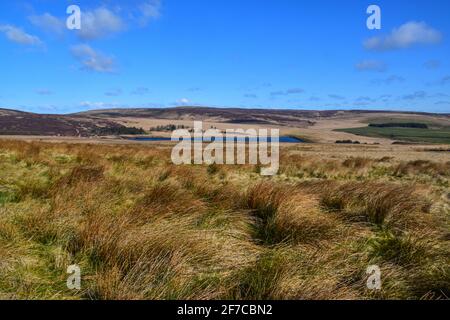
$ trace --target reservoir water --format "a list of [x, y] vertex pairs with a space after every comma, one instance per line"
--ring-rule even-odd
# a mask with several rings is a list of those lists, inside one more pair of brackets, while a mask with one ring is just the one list
[[[171, 141], [171, 138], [165, 137], [132, 137], [134, 138], [129, 138], [129, 140], [138, 141]], [[229, 137], [224, 139], [226, 141], [232, 141], [232, 140], [240, 142], [251, 142], [253, 143], [258, 141], [258, 137], [241, 137], [235, 138]], [[279, 142], [282, 143], [301, 143], [305, 142], [300, 139], [294, 137], [288, 136], [280, 136], [279, 138]], [[203, 142], [211, 142], [210, 138], [209, 140], [203, 137]], [[267, 142], [271, 142], [271, 137], [267, 137]], [[191, 140], [194, 141], [198, 141], [202, 139], [196, 139], [192, 138]]]

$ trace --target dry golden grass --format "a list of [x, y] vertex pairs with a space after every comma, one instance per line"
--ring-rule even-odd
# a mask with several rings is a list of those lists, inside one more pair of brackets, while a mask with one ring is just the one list
[[[377, 151], [371, 147], [335, 146], [324, 147], [319, 145], [282, 147], [280, 175], [269, 178], [260, 177], [257, 166], [173, 166], [170, 160], [170, 145], [116, 145], [22, 142], [0, 140], [0, 298], [13, 299], [327, 299], [447, 299], [450, 293], [449, 162], [437, 156], [412, 150], [405, 152]], [[380, 291], [367, 290], [365, 269], [373, 263], [381, 267], [383, 285]], [[82, 269], [82, 289], [73, 291], [66, 288], [66, 267], [77, 263]]]

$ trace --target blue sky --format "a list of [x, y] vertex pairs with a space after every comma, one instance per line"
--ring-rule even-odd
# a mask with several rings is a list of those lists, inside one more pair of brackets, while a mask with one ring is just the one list
[[[47, 113], [67, 113], [91, 109], [121, 107], [163, 107], [187, 105], [300, 109], [383, 109], [434, 112], [450, 112], [450, 0], [409, 1], [318, 0], [314, 1], [292, 0], [126, 0], [120, 1], [6, 0], [0, 2], [0, 107]], [[81, 30], [68, 30], [65, 25], [67, 7], [74, 4], [82, 9]], [[367, 8], [371, 3], [381, 7], [382, 30], [369, 30], [366, 26]]]

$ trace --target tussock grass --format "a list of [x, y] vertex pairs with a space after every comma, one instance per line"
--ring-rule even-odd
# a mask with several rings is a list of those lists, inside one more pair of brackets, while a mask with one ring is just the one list
[[[439, 299], [449, 297], [450, 274], [448, 260], [450, 256], [449, 233], [448, 163], [432, 161], [401, 161], [393, 157], [372, 159], [362, 156], [338, 157], [325, 159], [286, 148], [282, 149], [280, 176], [265, 179], [258, 174], [261, 166], [171, 165], [169, 146], [49, 144], [36, 142], [0, 141], [0, 298], [13, 299], [349, 299]], [[65, 286], [67, 266], [75, 263], [82, 268], [82, 291], [70, 291]], [[380, 291], [367, 290], [365, 269], [373, 263], [381, 267], [383, 285]]]
[[394, 169], [394, 174], [400, 176], [418, 174], [427, 174], [433, 176], [450, 176], [450, 161], [443, 163], [438, 163], [426, 160], [414, 160], [416, 161], [402, 162]]
[[314, 195], [309, 194], [294, 186], [290, 185], [278, 185], [267, 182], [262, 182], [249, 189], [247, 197], [248, 199], [248, 208], [253, 211], [256, 216], [259, 220], [256, 230], [256, 237], [266, 243], [273, 244], [287, 242], [318, 242], [327, 237], [331, 236], [336, 223], [335, 219], [320, 210], [318, 199]]
[[411, 185], [401, 185], [389, 183], [369, 182], [348, 182], [350, 183], [328, 185], [321, 197], [321, 203], [326, 209], [340, 213], [343, 218], [353, 220], [364, 220], [379, 226], [384, 226], [402, 228], [412, 225], [421, 220], [411, 215], [425, 215], [429, 213], [430, 205], [429, 201], [417, 193], [415, 187]]

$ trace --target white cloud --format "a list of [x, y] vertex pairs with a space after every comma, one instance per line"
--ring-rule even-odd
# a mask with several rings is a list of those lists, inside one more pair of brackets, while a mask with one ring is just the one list
[[145, 26], [146, 25], [152, 20], [155, 20], [161, 17], [161, 1], [159, 0], [151, 0], [141, 4], [139, 7], [140, 13], [140, 23]]
[[384, 72], [387, 68], [386, 64], [384, 62], [375, 60], [365, 60], [356, 64], [355, 68], [359, 71], [369, 71]]
[[102, 73], [111, 73], [115, 71], [115, 63], [113, 58], [109, 57], [97, 52], [88, 45], [84, 44], [80, 45], [72, 46], [71, 51], [72, 55], [82, 64], [82, 69]]
[[92, 40], [104, 37], [124, 30], [125, 28], [125, 24], [120, 16], [117, 15], [113, 12], [105, 8], [101, 7], [96, 9], [92, 11], [83, 11], [81, 15], [81, 29], [78, 33], [79, 37], [84, 40]]
[[382, 37], [374, 37], [367, 39], [364, 43], [364, 48], [371, 50], [382, 51], [400, 49], [408, 48], [415, 45], [430, 45], [439, 43], [442, 39], [442, 36], [440, 32], [430, 27], [424, 22], [416, 22], [412, 21], [404, 24], [398, 28], [393, 29], [389, 35]]
[[43, 42], [36, 36], [31, 35], [27, 33], [21, 29], [11, 25], [0, 25], [0, 32], [3, 32], [5, 35], [9, 40], [19, 44], [26, 45], [35, 46], [39, 46], [43, 44]]
[[184, 105], [184, 106], [189, 104], [191, 103], [189, 99], [185, 98], [183, 98], [178, 100], [177, 99], [176, 104], [183, 105]]
[[80, 106], [86, 108], [98, 109], [113, 108], [117, 108], [122, 107], [121, 105], [114, 103], [102, 102], [98, 102], [84, 101], [80, 103]]
[[137, 104], [139, 105], [133, 104], [134, 105], [123, 104], [116, 102], [103, 102], [83, 101], [78, 105], [81, 107], [89, 109], [103, 109], [124, 108], [160, 108], [167, 107], [168, 105], [156, 103], [151, 103]]
[[59, 36], [61, 36], [64, 32], [66, 27], [64, 21], [48, 13], [45, 13], [41, 15], [34, 15], [29, 17], [30, 22], [37, 27], [40, 28], [46, 32], [55, 34]]

